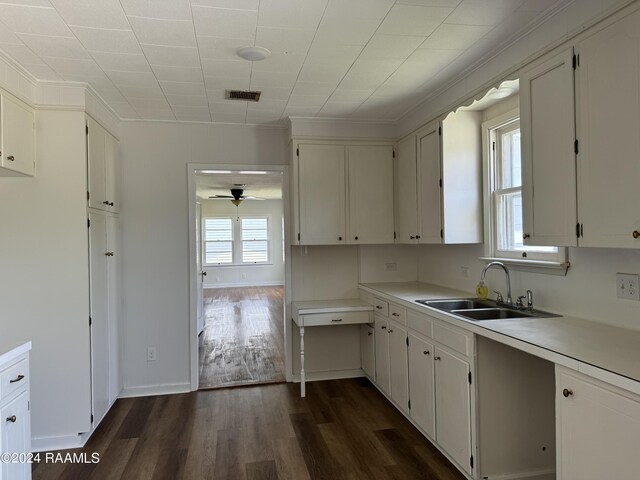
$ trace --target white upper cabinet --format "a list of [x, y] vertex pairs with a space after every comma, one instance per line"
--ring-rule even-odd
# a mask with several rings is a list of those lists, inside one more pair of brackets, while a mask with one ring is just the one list
[[88, 164], [88, 181], [89, 207], [117, 213], [120, 206], [117, 177], [118, 167], [118, 141], [100, 125], [91, 118], [87, 116], [87, 142]]
[[293, 170], [292, 206], [293, 218], [292, 243], [300, 245], [362, 244], [381, 244], [394, 242], [394, 195], [393, 188], [394, 150], [392, 145], [371, 144], [367, 145], [344, 142], [321, 142], [317, 143], [295, 143], [293, 149]]
[[577, 242], [575, 226], [577, 222], [575, 149], [575, 119], [573, 49], [569, 49], [523, 73], [520, 78], [520, 103], [522, 148], [524, 244], [529, 245], [552, 246], [576, 246]]
[[309, 145], [305, 144], [299, 146], [299, 179], [300, 243], [307, 245], [330, 244], [342, 244], [346, 242], [346, 190], [345, 149], [344, 145]]
[[374, 146], [365, 146], [356, 145], [348, 147], [349, 222], [349, 242], [355, 244], [376, 244], [393, 243], [394, 238], [393, 163], [393, 149], [392, 145]]
[[481, 113], [469, 111], [457, 111], [442, 119], [431, 122], [416, 133], [405, 138], [399, 144], [399, 153], [396, 169], [398, 179], [396, 183], [398, 206], [397, 243], [443, 243], [452, 244], [479, 243], [483, 242], [482, 209], [482, 171], [480, 134]]
[[579, 245], [597, 247], [640, 247], [640, 117], [640, 12], [636, 12], [594, 34], [577, 45], [579, 59], [577, 71], [577, 121], [579, 146], [578, 159], [578, 215], [582, 230]]
[[6, 94], [0, 94], [1, 108], [1, 139], [0, 162], [0, 176], [18, 176], [22, 175], [31, 176], [35, 175], [35, 115], [33, 110], [22, 102]]

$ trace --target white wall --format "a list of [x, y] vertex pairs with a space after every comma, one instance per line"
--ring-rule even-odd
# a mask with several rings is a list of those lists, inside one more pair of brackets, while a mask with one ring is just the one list
[[204, 199], [200, 201], [202, 208], [202, 217], [229, 216], [234, 218], [238, 215], [256, 216], [265, 215], [270, 217], [270, 264], [260, 265], [225, 266], [203, 267], [207, 273], [204, 284], [205, 288], [226, 287], [252, 285], [283, 285], [285, 277], [283, 251], [283, 200], [243, 201], [238, 208], [228, 200], [208, 200]]
[[[131, 395], [149, 393], [188, 390], [190, 377], [189, 334], [189, 220], [187, 182], [187, 163], [247, 164], [284, 164], [288, 162], [285, 130], [244, 126], [158, 122], [122, 122], [120, 129], [123, 171], [121, 227], [122, 231], [124, 315], [123, 336], [123, 369], [125, 394]], [[157, 346], [157, 362], [146, 362], [146, 346]]]
[[31, 409], [34, 446], [47, 445], [57, 437], [67, 437], [68, 442], [79, 441], [77, 433], [90, 431], [90, 397], [88, 248], [86, 202], [86, 160], [84, 126], [84, 113], [77, 111], [62, 112], [38, 111], [36, 115], [36, 139], [37, 161], [35, 178], [0, 178], [0, 263], [1, 267], [0, 280], [0, 334], [3, 344], [9, 340], [32, 340], [31, 365]]

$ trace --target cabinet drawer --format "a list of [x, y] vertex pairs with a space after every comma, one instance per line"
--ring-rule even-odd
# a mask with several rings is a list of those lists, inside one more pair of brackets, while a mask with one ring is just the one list
[[407, 326], [412, 329], [428, 337], [433, 338], [433, 319], [426, 315], [422, 314], [409, 310], [407, 313]]
[[16, 391], [26, 388], [29, 382], [29, 368], [28, 359], [25, 359], [0, 372], [0, 398], [4, 399]]
[[472, 333], [466, 332], [447, 325], [447, 326], [439, 322], [435, 322], [433, 325], [433, 338], [437, 341], [455, 351], [467, 356], [469, 356], [471, 352], [471, 347]]
[[406, 319], [406, 309], [396, 304], [390, 303], [388, 309], [389, 307], [389, 315], [391, 319], [404, 325], [406, 325], [407, 320]]
[[326, 313], [310, 314], [301, 316], [302, 324], [304, 327], [311, 326], [333, 325], [350, 324], [357, 324], [368, 323], [372, 321], [370, 312], [346, 312]]
[[375, 313], [382, 316], [387, 317], [388, 317], [389, 313], [389, 304], [387, 301], [376, 298], [374, 300]]

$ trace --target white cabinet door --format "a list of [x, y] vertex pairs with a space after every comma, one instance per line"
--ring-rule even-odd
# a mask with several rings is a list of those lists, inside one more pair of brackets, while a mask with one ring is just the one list
[[109, 254], [106, 258], [107, 268], [107, 310], [108, 314], [107, 323], [109, 342], [109, 406], [115, 401], [120, 392], [121, 388], [119, 370], [119, 340], [120, 296], [118, 283], [119, 245], [119, 234], [118, 236], [119, 222], [118, 217], [109, 215], [106, 219], [107, 242], [106, 243]]
[[528, 245], [567, 246], [577, 246], [576, 226], [577, 220], [576, 199], [575, 124], [573, 49], [568, 50], [522, 74], [520, 80], [520, 103], [522, 146], [522, 176], [524, 236], [524, 243]]
[[408, 379], [407, 346], [407, 330], [394, 322], [389, 322], [389, 348], [390, 370], [391, 396], [398, 407], [405, 412], [409, 412], [408, 404], [409, 400]]
[[2, 116], [1, 120], [2, 128], [2, 151], [0, 155], [0, 166], [9, 171], [21, 174], [33, 176], [35, 172], [35, 139], [34, 134], [35, 116], [33, 110], [21, 102], [7, 95], [2, 95]]
[[397, 231], [396, 243], [416, 243], [418, 232], [417, 189], [417, 161], [416, 136], [410, 136], [398, 143], [398, 156], [396, 162], [396, 184], [397, 206], [396, 215], [397, 221], [396, 225]]
[[375, 380], [375, 327], [369, 324], [365, 324], [361, 326], [361, 360], [362, 368], [365, 373], [370, 379]]
[[577, 112], [579, 148], [578, 159], [579, 190], [578, 205], [579, 220], [583, 227], [583, 235], [580, 240], [580, 246], [640, 248], [640, 158], [640, 67], [640, 12], [636, 11], [623, 19], [589, 37], [578, 45], [579, 63], [577, 74], [578, 108]]
[[419, 185], [418, 192], [419, 202], [418, 207], [419, 229], [419, 243], [442, 243], [442, 235], [441, 178], [441, 157], [440, 124], [436, 121], [426, 126], [418, 135], [418, 167]]
[[89, 207], [103, 210], [107, 210], [109, 206], [109, 201], [107, 200], [106, 181], [106, 155], [105, 148], [106, 132], [100, 125], [91, 118], [87, 116], [87, 144], [88, 166], [88, 173]]
[[[28, 392], [24, 392], [2, 408], [0, 411], [0, 419], [2, 423], [0, 427], [0, 444], [2, 447], [1, 452], [4, 453], [28, 454], [31, 450], [31, 432], [30, 423], [29, 400]], [[31, 464], [24, 462], [0, 462], [0, 478], [8, 480], [27, 480], [31, 478]]]
[[118, 176], [119, 176], [119, 166], [118, 141], [111, 135], [105, 131], [105, 185], [106, 197], [109, 202], [108, 210], [118, 214], [120, 210], [120, 200]]
[[389, 335], [388, 333], [389, 325], [388, 321], [376, 315], [374, 323], [375, 327], [375, 332], [374, 336], [375, 346], [376, 384], [389, 396], [391, 392], [390, 377], [389, 350]]
[[413, 420], [434, 440], [436, 436], [435, 425], [435, 395], [434, 372], [434, 348], [433, 344], [426, 341], [410, 333], [409, 332], [408, 359], [409, 381], [409, 387], [411, 406], [410, 413]]
[[634, 480], [638, 478], [637, 460], [640, 442], [640, 400], [631, 394], [560, 367], [556, 372], [557, 462], [557, 472], [558, 480], [599, 480], [613, 477], [617, 480]]
[[348, 146], [349, 224], [349, 242], [353, 244], [376, 244], [393, 243], [394, 226], [393, 155], [393, 148], [390, 144], [382, 146]]
[[341, 145], [311, 145], [305, 144], [299, 146], [299, 194], [300, 216], [300, 243], [305, 245], [332, 244], [346, 244], [346, 182], [345, 147]]
[[436, 403], [436, 441], [450, 457], [469, 473], [472, 473], [471, 462], [471, 414], [469, 377], [470, 367], [468, 363], [440, 348], [435, 348], [434, 361], [435, 365]]

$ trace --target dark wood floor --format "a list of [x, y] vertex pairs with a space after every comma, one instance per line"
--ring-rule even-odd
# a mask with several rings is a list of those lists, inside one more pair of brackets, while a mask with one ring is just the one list
[[205, 325], [199, 341], [200, 381], [200, 388], [211, 388], [284, 381], [284, 288], [279, 286], [272, 287], [256, 287], [205, 289], [204, 302]]
[[98, 464], [40, 464], [33, 467], [34, 480], [132, 479], [183, 480], [223, 479], [228, 480], [325, 480], [394, 479], [459, 480], [464, 478], [365, 378], [308, 383], [306, 399], [299, 398], [299, 385], [277, 384], [240, 388], [209, 390], [183, 394], [118, 400], [81, 452], [101, 454]]

